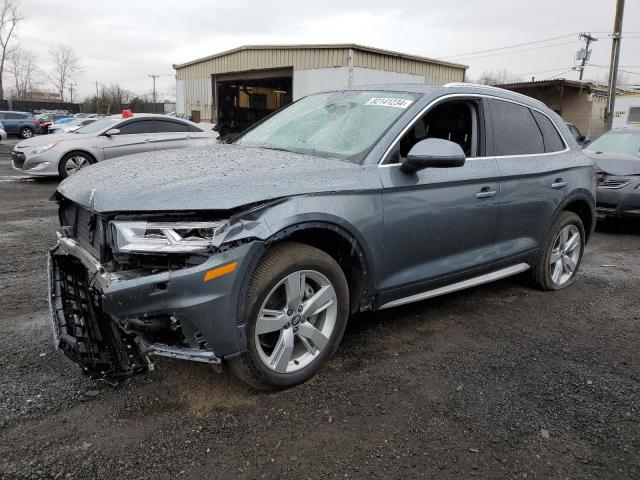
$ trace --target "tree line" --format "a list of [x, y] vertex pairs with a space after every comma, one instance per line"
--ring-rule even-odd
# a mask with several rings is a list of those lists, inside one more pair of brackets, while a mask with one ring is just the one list
[[23, 100], [33, 100], [32, 94], [51, 86], [59, 96], [59, 102], [69, 101], [82, 104], [82, 111], [108, 114], [117, 112], [125, 105], [135, 109], [142, 109], [145, 103], [151, 102], [149, 95], [134, 95], [116, 83], [99, 86], [95, 95], [86, 98], [79, 103], [75, 90], [76, 82], [82, 77], [84, 70], [80, 59], [71, 46], [60, 44], [48, 50], [51, 66], [47, 71], [41, 69], [33, 52], [20, 44], [16, 36], [21, 24], [25, 21], [25, 16], [20, 7], [19, 0], [0, 0], [0, 99]]

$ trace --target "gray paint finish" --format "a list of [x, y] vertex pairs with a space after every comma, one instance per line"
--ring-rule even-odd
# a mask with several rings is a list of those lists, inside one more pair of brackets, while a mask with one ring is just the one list
[[[361, 308], [404, 303], [403, 298], [422, 298], [420, 292], [437, 291], [447, 285], [475, 285], [474, 278], [499, 278], [491, 272], [517, 272], [537, 261], [540, 245], [552, 219], [569, 201], [581, 201], [594, 217], [595, 199], [591, 176], [593, 164], [579, 149], [557, 117], [538, 102], [513, 93], [473, 86], [434, 88], [415, 85], [396, 85], [376, 88], [394, 91], [409, 91], [423, 94], [381, 137], [361, 165], [331, 159], [274, 150], [231, 145], [130, 156], [98, 164], [66, 180], [58, 187], [58, 195], [112, 217], [122, 213], [132, 214], [198, 212], [217, 218], [232, 210], [231, 227], [220, 244], [260, 245], [251, 250], [251, 262], [238, 257], [241, 268], [234, 277], [232, 291], [222, 292], [205, 308], [189, 310], [190, 296], [181, 297], [179, 292], [198, 292], [202, 284], [202, 268], [191, 277], [180, 275], [180, 289], [173, 290], [169, 274], [168, 300], [175, 294], [176, 310], [192, 321], [220, 357], [244, 351], [243, 329], [235, 330], [241, 313], [240, 280], [249, 277], [261, 247], [308, 226], [339, 232], [352, 242], [355, 252], [362, 252], [364, 263], [362, 273], [368, 294]], [[442, 100], [471, 98], [481, 101], [485, 98], [500, 98], [538, 109], [554, 120], [567, 144], [566, 151], [539, 155], [493, 157], [491, 144], [487, 142], [485, 157], [467, 158], [463, 166], [443, 169], [427, 168], [412, 174], [402, 173], [397, 165], [380, 165], [396, 140], [415, 118]], [[139, 314], [152, 305], [156, 313], [165, 307], [148, 296], [154, 280], [142, 276], [125, 287], [110, 286], [109, 312], [116, 317]], [[229, 249], [226, 259], [241, 251], [236, 247]], [[492, 133], [490, 122], [484, 126], [488, 137]], [[375, 90], [369, 86], [354, 90]]]

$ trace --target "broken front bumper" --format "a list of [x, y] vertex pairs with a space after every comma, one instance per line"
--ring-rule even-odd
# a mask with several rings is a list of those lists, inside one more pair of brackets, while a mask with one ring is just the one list
[[[263, 247], [262, 242], [251, 242], [211, 256], [203, 263], [197, 266], [147, 275], [134, 272], [109, 273], [100, 262], [74, 240], [66, 237], [60, 237], [58, 243], [49, 253], [49, 300], [56, 347], [88, 375], [95, 378], [116, 378], [130, 375], [147, 367], [144, 357], [148, 355], [166, 356], [210, 363], [219, 363], [221, 359], [242, 353], [246, 348], [244, 325], [239, 321], [238, 302], [245, 278]], [[158, 335], [149, 335], [144, 325], [164, 325], [180, 332], [180, 343], [170, 344], [157, 341]], [[235, 262], [237, 266], [232, 272], [211, 281], [205, 281], [205, 275], [209, 270]]]

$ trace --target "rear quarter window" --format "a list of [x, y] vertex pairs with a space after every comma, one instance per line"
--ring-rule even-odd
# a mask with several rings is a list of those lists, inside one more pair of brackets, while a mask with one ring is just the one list
[[530, 109], [518, 104], [501, 100], [489, 99], [493, 129], [493, 155], [498, 156], [529, 155], [545, 153], [545, 147], [542, 133]]
[[545, 152], [547, 153], [561, 151], [565, 149], [565, 145], [557, 129], [549, 118], [545, 115], [537, 111], [532, 110], [534, 117], [543, 135]]

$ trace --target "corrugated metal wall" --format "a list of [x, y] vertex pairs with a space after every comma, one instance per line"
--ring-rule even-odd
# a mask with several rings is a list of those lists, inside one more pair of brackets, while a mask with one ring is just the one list
[[354, 56], [354, 67], [360, 67], [379, 70], [423, 76], [427, 84], [434, 85], [439, 85], [451, 82], [460, 82], [464, 81], [465, 70], [462, 68], [395, 56], [366, 51], [356, 50]]
[[[293, 67], [295, 79], [297, 71], [344, 67], [348, 65], [349, 48], [250, 48], [193, 63], [176, 69], [177, 85], [183, 89], [177, 106], [179, 114], [189, 113], [193, 110], [200, 110], [202, 119], [212, 119], [212, 75], [253, 70]], [[425, 83], [435, 85], [464, 80], [465, 72], [464, 68], [422, 60], [403, 57], [397, 55], [353, 48], [353, 67], [411, 75], [414, 80], [421, 76]], [[294, 85], [294, 97], [298, 98], [303, 95], [296, 94]]]

